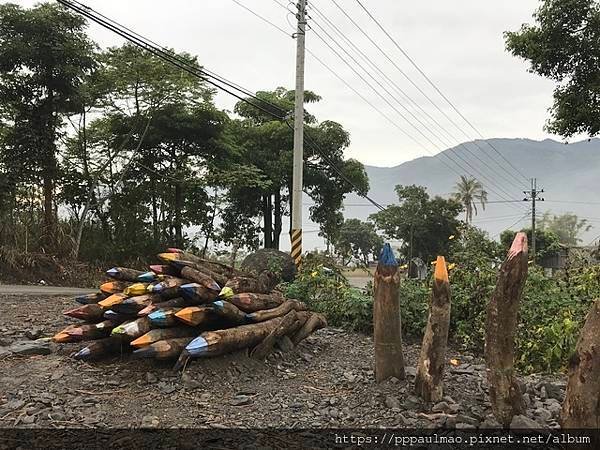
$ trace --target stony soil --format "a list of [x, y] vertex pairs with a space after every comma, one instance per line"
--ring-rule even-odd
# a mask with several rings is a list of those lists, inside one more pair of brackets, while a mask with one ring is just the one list
[[[83, 344], [51, 345], [52, 353], [47, 355], [19, 356], [6, 352], [6, 348], [15, 342], [53, 334], [69, 322], [60, 313], [73, 305], [70, 299], [53, 297], [3, 296], [0, 300], [0, 427], [141, 427], [297, 427], [301, 428], [362, 427], [427, 428], [443, 426], [461, 428], [497, 426], [487, 402], [485, 372], [481, 359], [450, 351], [447, 359], [458, 358], [463, 363], [456, 367], [449, 364], [445, 379], [446, 399], [438, 404], [423, 404], [412, 392], [418, 345], [405, 345], [408, 380], [391, 380], [377, 386], [373, 377], [373, 342], [371, 337], [330, 328], [319, 331], [288, 353], [274, 353], [265, 363], [252, 360], [242, 353], [208, 360], [195, 360], [182, 375], [172, 372], [169, 364], [135, 360], [126, 355], [92, 364], [75, 361], [68, 356]], [[518, 426], [556, 427], [565, 384], [564, 377], [532, 377], [523, 378], [529, 410]]]

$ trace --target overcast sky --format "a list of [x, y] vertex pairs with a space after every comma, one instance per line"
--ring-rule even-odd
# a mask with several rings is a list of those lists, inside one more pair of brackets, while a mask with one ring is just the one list
[[[527, 72], [527, 65], [504, 50], [503, 31], [518, 29], [523, 22], [531, 22], [531, 15], [540, 3], [536, 0], [483, 1], [479, 0], [383, 0], [373, 1], [363, 0], [365, 5], [405, 50], [485, 137], [526, 137], [536, 139], [551, 137], [542, 130], [552, 101], [553, 83]], [[408, 77], [434, 101], [435, 106], [419, 92], [367, 39], [330, 0], [311, 0], [312, 31], [307, 33], [307, 47], [396, 124], [390, 123], [311, 56], [306, 57], [306, 88], [323, 96], [321, 103], [308, 107], [318, 118], [338, 121], [350, 132], [352, 143], [346, 154], [370, 165], [392, 166], [419, 156], [432, 154], [468, 138], [478, 137], [433, 90], [361, 9], [355, 0], [336, 0]], [[293, 90], [295, 75], [295, 41], [254, 16], [231, 0], [171, 0], [167, 2], [148, 0], [87, 0], [87, 5], [163, 45], [198, 55], [200, 62], [207, 68], [254, 91], [284, 86]], [[367, 75], [363, 75], [392, 105], [387, 103], [362, 81], [320, 41], [315, 32], [326, 38], [320, 26], [341, 42], [318, 12], [330, 20], [367, 55], [417, 104], [439, 123], [446, 131], [435, 130], [440, 139], [431, 135]], [[273, 0], [238, 0], [245, 5], [292, 34], [294, 17]], [[93, 25], [89, 34], [102, 46], [121, 45], [120, 38]], [[422, 122], [430, 121], [412, 102], [400, 99], [396, 90], [374, 72], [376, 78]], [[218, 94], [216, 101], [219, 106], [230, 109], [236, 101], [225, 94]], [[392, 109], [403, 112], [426, 137], [416, 130]], [[23, 6], [31, 6], [39, 2], [23, 0], [15, 2]], [[449, 116], [460, 128], [455, 127], [436, 106]], [[398, 127], [411, 134], [418, 144], [405, 135]], [[276, 0], [285, 5], [287, 0]]]

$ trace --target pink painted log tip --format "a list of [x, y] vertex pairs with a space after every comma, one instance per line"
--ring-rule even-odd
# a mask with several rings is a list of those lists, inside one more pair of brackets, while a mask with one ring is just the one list
[[522, 252], [527, 253], [528, 251], [528, 245], [527, 236], [524, 232], [520, 232], [516, 234], [510, 249], [508, 253], [508, 258], [512, 258]]

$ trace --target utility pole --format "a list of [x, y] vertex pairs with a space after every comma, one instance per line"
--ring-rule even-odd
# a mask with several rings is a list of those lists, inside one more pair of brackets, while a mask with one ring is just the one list
[[536, 261], [536, 201], [543, 201], [546, 199], [538, 197], [539, 194], [544, 193], [544, 189], [538, 190], [537, 187], [537, 179], [532, 177], [531, 182], [531, 190], [522, 192], [529, 197], [524, 198], [524, 201], [532, 201], [532, 222], [531, 229], [532, 233], [531, 252], [534, 265]]
[[298, 11], [297, 16], [297, 30], [295, 37], [297, 41], [296, 56], [296, 74], [295, 97], [294, 128], [293, 169], [292, 187], [291, 248], [291, 255], [294, 260], [297, 267], [301, 266], [302, 244], [302, 217], [303, 161], [304, 121], [304, 76], [305, 54], [306, 7], [306, 0], [299, 0], [297, 6]]

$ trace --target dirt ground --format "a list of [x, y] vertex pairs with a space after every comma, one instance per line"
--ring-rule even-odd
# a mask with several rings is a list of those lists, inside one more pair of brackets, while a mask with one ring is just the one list
[[[318, 331], [289, 353], [276, 352], [265, 362], [254, 361], [242, 353], [206, 360], [195, 360], [183, 374], [172, 372], [170, 363], [159, 363], [153, 360], [135, 360], [126, 355], [91, 364], [73, 360], [68, 356], [83, 344], [52, 344], [52, 354], [22, 357], [12, 355], [0, 357], [0, 428], [19, 427], [52, 428], [69, 427], [116, 427], [120, 428], [151, 427], [219, 428], [238, 427], [296, 427], [300, 428], [363, 427], [427, 428], [436, 427], [483, 427], [498, 426], [492, 418], [486, 392], [485, 367], [480, 359], [450, 351], [447, 358], [458, 358], [463, 363], [457, 367], [449, 365], [445, 378], [445, 400], [436, 405], [424, 404], [412, 393], [414, 372], [418, 351], [417, 345], [404, 345], [408, 376], [406, 381], [393, 379], [378, 386], [373, 380], [373, 343], [371, 337], [330, 328]], [[0, 349], [16, 341], [26, 339], [25, 332], [41, 331], [42, 336], [50, 336], [70, 322], [61, 313], [73, 305], [69, 298], [2, 295], [0, 299]], [[529, 402], [528, 415], [542, 426], [556, 427], [556, 404], [564, 392], [564, 379], [553, 377], [529, 377], [522, 380]]]

